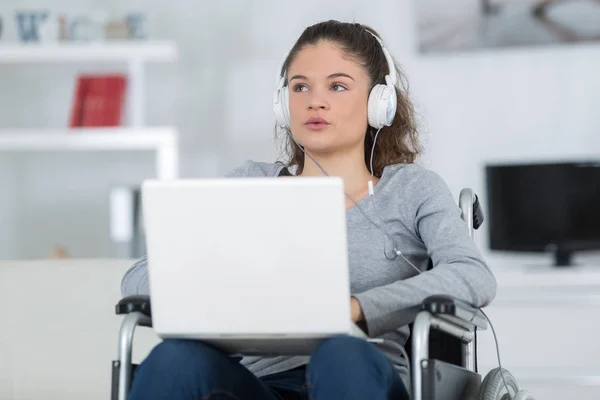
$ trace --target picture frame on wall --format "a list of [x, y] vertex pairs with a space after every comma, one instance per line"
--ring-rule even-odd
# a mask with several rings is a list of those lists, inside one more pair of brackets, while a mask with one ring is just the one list
[[460, 51], [473, 51], [494, 49], [577, 44], [586, 43], [600, 45], [600, 0], [413, 0], [417, 26], [418, 48], [421, 53], [446, 53]]

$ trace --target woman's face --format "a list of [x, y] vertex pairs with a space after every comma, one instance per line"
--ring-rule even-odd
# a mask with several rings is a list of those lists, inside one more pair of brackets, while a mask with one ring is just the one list
[[370, 86], [370, 80], [364, 68], [344, 54], [334, 42], [322, 41], [314, 45], [306, 46], [299, 51], [287, 71], [289, 91], [290, 125], [292, 134], [297, 142], [312, 154], [324, 154], [336, 152], [346, 152], [360, 149], [361, 153], [364, 145], [364, 139], [368, 124], [367, 115], [367, 103]]

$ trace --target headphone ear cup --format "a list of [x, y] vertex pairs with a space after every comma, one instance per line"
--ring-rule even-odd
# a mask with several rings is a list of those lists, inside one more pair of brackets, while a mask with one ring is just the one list
[[379, 102], [383, 85], [379, 84], [373, 87], [369, 95], [368, 102], [368, 124], [372, 127], [376, 129], [380, 129], [383, 125], [381, 125], [381, 121], [378, 117], [378, 110]]
[[379, 84], [374, 86], [370, 93], [368, 101], [368, 122], [371, 127], [378, 129], [391, 125], [396, 112], [397, 100], [395, 90], [393, 86]]
[[283, 114], [283, 119], [285, 124], [285, 128], [290, 129], [290, 120], [289, 99], [289, 93], [288, 86], [286, 86], [282, 88], [281, 95], [281, 102]]
[[274, 110], [277, 125], [281, 128], [285, 128], [289, 129], [289, 94], [287, 86], [284, 86], [277, 90], [274, 95], [273, 112]]

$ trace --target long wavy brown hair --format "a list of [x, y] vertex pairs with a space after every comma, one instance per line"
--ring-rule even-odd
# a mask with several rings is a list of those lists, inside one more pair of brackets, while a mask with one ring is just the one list
[[[330, 41], [338, 44], [344, 53], [360, 65], [365, 68], [370, 78], [371, 88], [377, 84], [386, 82], [384, 78], [389, 72], [388, 65], [380, 44], [373, 35], [380, 36], [375, 30], [363, 24], [342, 22], [330, 20], [307, 27], [292, 48], [283, 64], [280, 74], [283, 75], [298, 53], [306, 46], [316, 44], [321, 41]], [[385, 166], [394, 164], [415, 162], [421, 151], [421, 146], [418, 139], [417, 123], [414, 111], [414, 107], [408, 95], [408, 84], [405, 76], [394, 60], [398, 81], [396, 86], [397, 104], [395, 116], [391, 126], [386, 126], [381, 129], [377, 138], [373, 158], [373, 174], [380, 178]], [[284, 134], [282, 152], [287, 166], [296, 166], [296, 173], [300, 173], [303, 169], [304, 163], [304, 154], [289, 136]], [[368, 125], [364, 145], [365, 161], [366, 167], [370, 170], [369, 162], [376, 130]], [[275, 134], [279, 137], [277, 128]]]

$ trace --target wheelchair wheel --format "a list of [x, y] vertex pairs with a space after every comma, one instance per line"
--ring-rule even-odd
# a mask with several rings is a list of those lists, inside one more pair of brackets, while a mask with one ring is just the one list
[[[519, 388], [516, 380], [512, 374], [505, 369], [495, 368], [488, 373], [484, 379], [480, 388], [478, 400], [507, 400], [514, 399], [519, 391]], [[504, 380], [507, 382], [505, 386]], [[507, 391], [507, 387], [508, 385], [508, 393]]]

